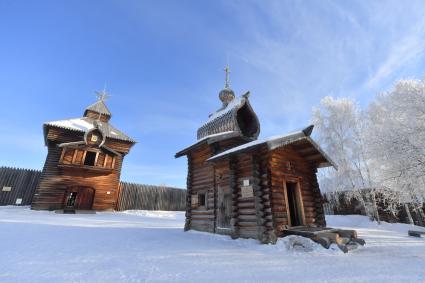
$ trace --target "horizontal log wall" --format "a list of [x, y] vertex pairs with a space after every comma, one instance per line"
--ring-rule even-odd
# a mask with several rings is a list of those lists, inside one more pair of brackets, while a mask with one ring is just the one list
[[206, 208], [200, 207], [194, 208], [190, 208], [188, 216], [190, 223], [190, 228], [199, 231], [214, 232], [215, 228], [215, 189], [214, 191], [215, 183], [214, 169], [212, 164], [204, 162], [212, 155], [210, 146], [208, 144], [204, 144], [188, 155], [189, 162], [191, 165], [189, 174], [190, 178], [188, 186], [190, 189], [191, 195], [202, 193], [206, 193], [207, 197], [206, 204]]
[[271, 200], [274, 226], [278, 235], [281, 235], [283, 228], [289, 224], [284, 192], [284, 180], [290, 177], [298, 178], [301, 186], [301, 192], [304, 209], [305, 224], [311, 224], [321, 226], [326, 226], [322, 204], [322, 200], [316, 176], [316, 169], [311, 165], [294, 150], [290, 146], [271, 151], [269, 158], [269, 163], [271, 175]]
[[120, 211], [133, 209], [148, 210], [184, 211], [186, 203], [186, 190], [174, 188], [159, 186], [147, 185], [122, 182], [120, 184], [118, 204], [116, 210]]
[[87, 170], [83, 168], [61, 168], [58, 166], [62, 149], [53, 143], [49, 143], [48, 149], [48, 153], [40, 181], [36, 190], [32, 204], [32, 209], [41, 210], [53, 210], [62, 209], [67, 189], [72, 186], [85, 186], [94, 188], [95, 192], [92, 209], [95, 210], [112, 210], [116, 207], [116, 203], [118, 196], [118, 192], [119, 180], [123, 156], [115, 156], [116, 160], [115, 165], [111, 172], [102, 172], [95, 170]]
[[[185, 211], [185, 206], [186, 190], [160, 186], [156, 186], [137, 184], [125, 182], [120, 182], [120, 192], [116, 209], [120, 211], [132, 209], [153, 210], [164, 210]], [[15, 205], [18, 198], [22, 199], [21, 205], [31, 205], [33, 197], [41, 176], [41, 171], [17, 168], [0, 167], [0, 206], [9, 205]], [[11, 191], [2, 191], [3, 187], [11, 187]]]
[[[30, 205], [32, 201], [33, 196], [41, 175], [41, 170], [34, 170], [13, 168], [5, 167], [0, 167], [0, 205], [16, 205], [17, 199], [22, 199], [21, 205]], [[3, 187], [11, 187], [11, 191], [3, 191]]]
[[250, 184], [253, 184], [253, 158], [251, 154], [240, 154], [235, 161], [235, 179], [236, 183], [237, 203], [238, 210], [237, 217], [236, 225], [238, 229], [238, 236], [245, 238], [258, 238], [257, 219], [257, 213], [255, 201], [255, 197], [242, 198], [241, 192], [241, 188], [243, 185], [243, 181], [247, 179], [250, 180]]

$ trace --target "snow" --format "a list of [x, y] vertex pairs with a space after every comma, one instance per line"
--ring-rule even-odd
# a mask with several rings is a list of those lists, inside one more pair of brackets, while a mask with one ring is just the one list
[[184, 149], [178, 153], [177, 154], [186, 150], [190, 148], [203, 142], [208, 139], [215, 137], [218, 137], [228, 135], [235, 133], [237, 133], [234, 131], [224, 131], [226, 132], [222, 132], [209, 135], [202, 138], [198, 140], [192, 144], [188, 146]]
[[210, 115], [209, 118], [204, 124], [205, 125], [220, 117], [234, 109], [235, 107], [239, 107], [245, 100], [245, 98], [241, 97], [237, 98], [236, 96], [232, 101], [229, 102], [227, 106], [223, 109], [215, 112]]
[[46, 122], [45, 125], [55, 126], [62, 128], [80, 131], [87, 132], [95, 128], [95, 123], [97, 123], [100, 130], [107, 136], [111, 138], [121, 139], [124, 140], [133, 141], [132, 139], [120, 131], [116, 129], [110, 124], [106, 122], [102, 122], [98, 120], [94, 120], [90, 118], [87, 117], [77, 118]]
[[93, 124], [81, 118], [76, 118], [72, 119], [68, 119], [55, 121], [48, 122], [44, 124], [60, 127], [65, 128], [82, 131], [86, 132], [94, 128]]
[[[262, 144], [273, 141], [281, 139], [285, 139], [302, 134], [302, 130], [298, 132], [293, 132], [283, 135], [278, 135], [269, 137], [259, 140], [252, 141], [230, 149], [220, 153], [207, 159], [207, 161], [216, 159], [223, 156], [249, 148]], [[295, 140], [290, 141], [294, 143]]]
[[367, 241], [366, 246], [345, 254], [333, 246], [328, 251], [310, 240], [297, 237], [287, 237], [279, 240], [276, 245], [262, 245], [254, 240], [233, 240], [229, 237], [193, 231], [183, 232], [184, 212], [147, 211], [103, 212], [95, 214], [67, 215], [44, 211], [32, 211], [27, 207], [0, 207], [0, 282], [345, 282], [422, 282], [425, 277], [425, 239], [408, 237], [407, 230], [414, 229], [425, 231], [425, 229], [404, 224], [392, 224], [384, 223], [380, 226], [363, 216], [327, 216], [328, 226], [356, 229], [361, 237]]

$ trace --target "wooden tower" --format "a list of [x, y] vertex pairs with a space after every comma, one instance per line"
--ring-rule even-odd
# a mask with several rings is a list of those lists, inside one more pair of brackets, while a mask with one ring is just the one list
[[117, 201], [121, 167], [124, 157], [135, 143], [135, 141], [111, 125], [109, 121], [112, 115], [105, 104], [106, 93], [99, 93], [99, 100], [85, 109], [83, 117], [79, 118], [48, 122], [43, 125], [45, 142], [48, 149], [48, 153], [39, 184], [36, 190], [32, 203], [32, 209], [56, 210], [61, 209], [70, 211], [81, 210], [110, 210], [114, 209]]
[[335, 165], [332, 161], [310, 137], [313, 126], [288, 134], [257, 140], [260, 130], [259, 121], [249, 102], [249, 93], [237, 98], [229, 86], [228, 77], [228, 68], [226, 68], [226, 87], [218, 94], [223, 106], [219, 110], [209, 116], [208, 120], [198, 129], [197, 140], [194, 144], [179, 152], [174, 156], [179, 157], [186, 155], [188, 160], [187, 199], [185, 231], [190, 229], [230, 235], [233, 237], [254, 238], [266, 243], [274, 243], [278, 237], [283, 235], [283, 230], [288, 227], [305, 225], [322, 226], [326, 225], [319, 187], [316, 176], [317, 168]]

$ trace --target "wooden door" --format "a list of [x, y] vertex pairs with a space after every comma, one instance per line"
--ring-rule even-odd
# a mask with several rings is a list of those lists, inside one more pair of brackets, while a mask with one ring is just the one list
[[287, 212], [288, 226], [300, 226], [305, 224], [304, 208], [302, 199], [301, 188], [299, 181], [289, 180], [285, 180], [283, 186], [284, 184], [285, 198], [285, 204]]
[[231, 223], [232, 203], [232, 195], [228, 186], [218, 186], [218, 190], [217, 209], [218, 209], [217, 216], [217, 228], [223, 228], [227, 229], [231, 227]]
[[70, 209], [77, 209], [88, 210], [92, 209], [92, 205], [93, 203], [95, 190], [93, 188], [89, 187], [79, 187], [75, 186], [67, 189], [64, 202], [64, 207]]
[[93, 209], [92, 208], [92, 206], [94, 198], [94, 189], [89, 187], [81, 187], [80, 186], [79, 191], [77, 198], [78, 204], [78, 209], [87, 210]]

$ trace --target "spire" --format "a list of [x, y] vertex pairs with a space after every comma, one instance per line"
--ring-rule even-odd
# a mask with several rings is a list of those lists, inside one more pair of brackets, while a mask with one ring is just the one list
[[107, 119], [108, 121], [112, 114], [111, 113], [107, 107], [105, 103], [105, 100], [110, 96], [106, 91], [104, 88], [102, 91], [97, 91], [95, 92], [98, 99], [98, 101], [89, 106], [85, 109], [84, 116], [87, 116], [91, 114], [89, 113], [95, 113], [99, 115], [96, 115], [97, 119], [98, 119], [102, 118], [99, 116], [105, 117], [106, 121]]

